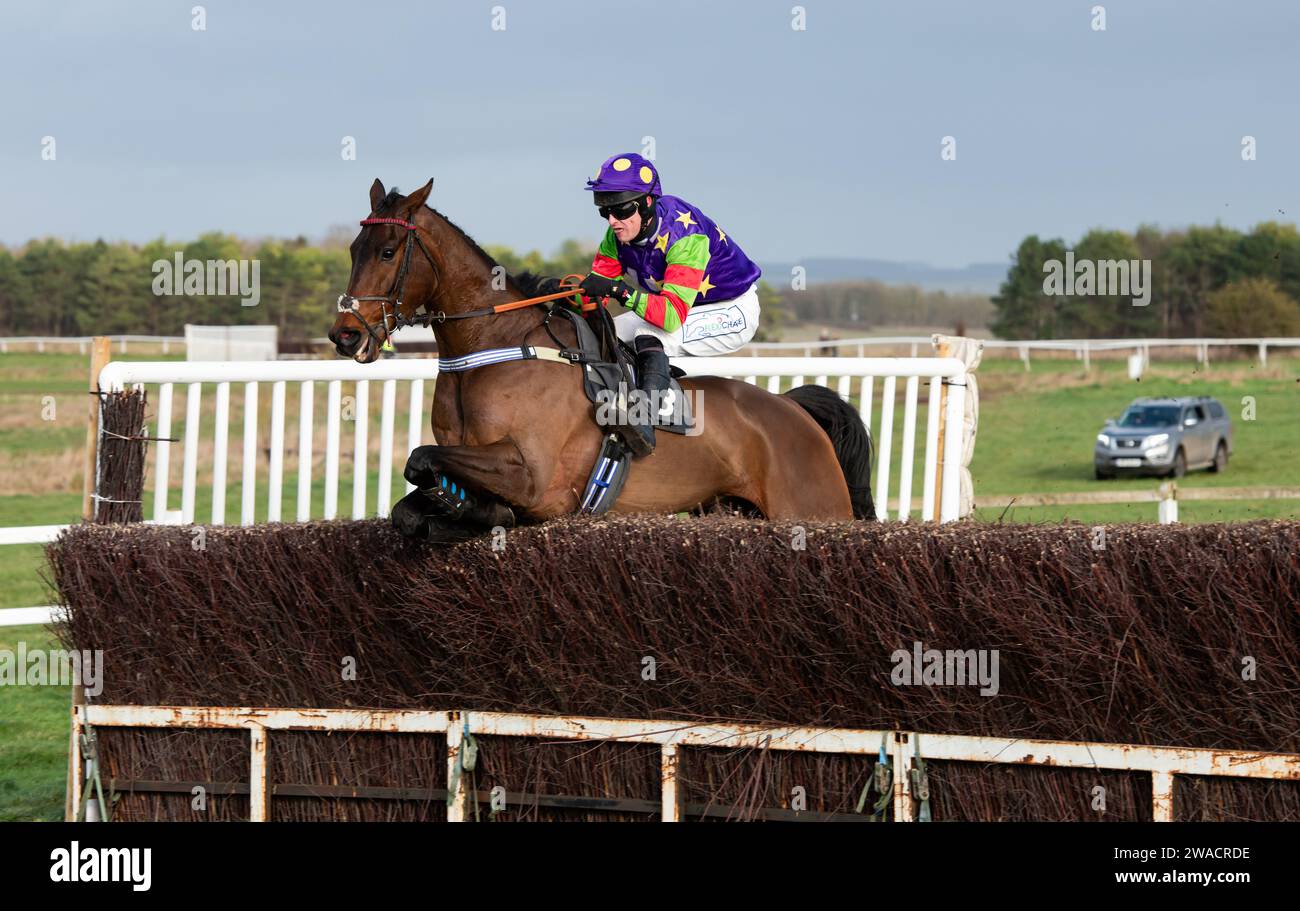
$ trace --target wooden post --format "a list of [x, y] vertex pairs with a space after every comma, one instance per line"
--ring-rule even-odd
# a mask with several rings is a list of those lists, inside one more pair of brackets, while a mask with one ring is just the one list
[[[88, 396], [89, 402], [84, 469], [82, 519], [94, 520], [96, 503], [94, 499], [95, 489], [101, 397], [92, 394]], [[89, 392], [94, 393], [98, 391], [98, 378], [101, 371], [110, 359], [110, 338], [101, 336], [93, 338], [89, 382]]]
[[[98, 395], [88, 395], [89, 402], [84, 469], [82, 517], [85, 521], [93, 520], [96, 511], [95, 490], [99, 424], [101, 399]], [[74, 800], [80, 789], [81, 764], [77, 759], [80, 755], [79, 726], [71, 723], [69, 753], [65, 797], [65, 821], [74, 821], [79, 808]], [[93, 393], [98, 391], [98, 378], [102, 369], [110, 360], [110, 339], [106, 337], [94, 337], [92, 344], [88, 391]], [[71, 706], [74, 714], [77, 707], [85, 704], [84, 693], [81, 687], [74, 684], [71, 693]]]
[[[944, 459], [944, 443], [946, 424], [946, 406], [948, 391], [946, 383], [941, 380], [939, 403], [938, 435], [935, 444], [937, 448], [935, 490], [933, 514], [930, 518], [936, 522], [940, 521], [942, 502]], [[940, 342], [935, 345], [937, 357], [951, 357], [951, 346], [946, 342]]]

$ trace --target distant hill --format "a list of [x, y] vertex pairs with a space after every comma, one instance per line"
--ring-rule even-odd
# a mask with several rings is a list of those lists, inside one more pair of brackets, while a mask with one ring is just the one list
[[788, 283], [787, 279], [793, 266], [801, 265], [806, 269], [809, 284], [874, 279], [890, 285], [913, 284], [925, 290], [987, 294], [995, 294], [1008, 273], [1008, 263], [977, 263], [959, 268], [937, 267], [922, 263], [911, 263], [855, 258], [827, 258], [804, 259], [798, 262], [763, 262], [759, 264], [767, 280], [775, 286]]

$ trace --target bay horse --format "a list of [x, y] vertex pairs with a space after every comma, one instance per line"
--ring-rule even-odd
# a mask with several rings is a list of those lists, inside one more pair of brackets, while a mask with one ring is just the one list
[[[871, 438], [856, 411], [829, 388], [807, 384], [779, 396], [744, 382], [705, 376], [679, 379], [688, 397], [701, 403], [698, 436], [659, 432], [656, 450], [633, 463], [613, 512], [667, 514], [733, 505], [773, 520], [845, 521], [875, 518], [870, 493]], [[578, 511], [581, 495], [605, 436], [584, 393], [580, 368], [544, 360], [516, 360], [459, 372], [439, 372], [430, 416], [436, 445], [420, 446], [410, 454], [404, 476], [419, 488], [437, 484], [440, 476], [451, 478], [484, 502], [471, 519], [479, 528], [536, 522]], [[329, 335], [339, 354], [364, 364], [375, 361], [390, 330], [427, 312], [442, 360], [492, 348], [553, 343], [542, 323], [550, 306], [541, 304], [473, 318], [455, 318], [459, 314], [540, 294], [537, 276], [509, 276], [464, 232], [426, 204], [434, 181], [405, 197], [376, 180], [370, 189], [370, 213], [350, 248], [352, 264], [348, 290]], [[448, 534], [428, 507], [434, 505], [417, 489], [393, 507], [393, 523], [407, 535], [434, 540]], [[576, 344], [576, 333], [568, 321], [551, 320], [552, 330], [566, 346]]]

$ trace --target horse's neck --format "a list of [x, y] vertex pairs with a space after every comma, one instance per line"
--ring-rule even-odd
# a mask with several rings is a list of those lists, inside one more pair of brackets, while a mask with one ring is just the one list
[[[442, 311], [450, 315], [522, 299], [522, 295], [508, 288], [501, 290], [494, 289], [492, 266], [469, 244], [461, 233], [434, 211], [433, 240], [438, 253], [439, 284], [425, 310], [431, 313]], [[542, 323], [538, 308], [529, 307], [497, 314], [432, 323], [441, 358], [453, 358], [487, 349], [521, 344], [526, 335]]]

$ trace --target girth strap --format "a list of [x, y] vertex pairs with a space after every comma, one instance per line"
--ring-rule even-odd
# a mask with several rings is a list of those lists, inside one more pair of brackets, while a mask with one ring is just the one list
[[572, 349], [560, 349], [549, 347], [524, 345], [489, 349], [452, 358], [438, 358], [437, 367], [440, 372], [461, 372], [488, 365], [512, 361], [529, 360], [550, 361], [580, 366], [584, 359], [582, 353]]

